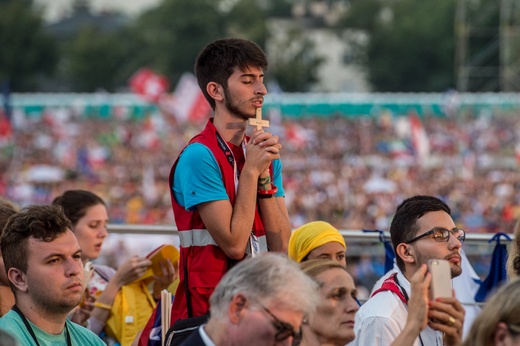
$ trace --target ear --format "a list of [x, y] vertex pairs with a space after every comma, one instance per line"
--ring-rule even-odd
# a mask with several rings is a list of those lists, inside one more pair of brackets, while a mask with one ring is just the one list
[[396, 255], [400, 257], [405, 263], [413, 264], [416, 262], [415, 255], [415, 250], [413, 246], [408, 244], [402, 243], [401, 243], [397, 246], [396, 250], [397, 254]]
[[507, 325], [503, 322], [499, 322], [496, 327], [494, 338], [494, 345], [500, 346], [501, 345], [505, 345], [507, 337], [509, 334]]
[[239, 323], [247, 305], [247, 298], [240, 293], [237, 293], [232, 299], [230, 303], [228, 311], [229, 313], [229, 318], [232, 324], [237, 324]]
[[23, 273], [20, 269], [14, 268], [10, 268], [8, 272], [8, 277], [9, 281], [20, 291], [23, 292], [27, 292], [28, 290], [27, 277], [25, 273]]
[[211, 97], [217, 101], [222, 101], [224, 98], [224, 94], [223, 89], [221, 85], [215, 82], [209, 82], [206, 86], [206, 90], [210, 97]]

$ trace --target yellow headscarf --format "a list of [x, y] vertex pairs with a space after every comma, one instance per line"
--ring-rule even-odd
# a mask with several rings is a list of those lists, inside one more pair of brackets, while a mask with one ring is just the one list
[[329, 223], [322, 221], [315, 221], [303, 225], [292, 232], [289, 242], [288, 249], [288, 257], [300, 263], [312, 250], [329, 242], [337, 242], [342, 244], [346, 250], [346, 245], [343, 237], [337, 229]]

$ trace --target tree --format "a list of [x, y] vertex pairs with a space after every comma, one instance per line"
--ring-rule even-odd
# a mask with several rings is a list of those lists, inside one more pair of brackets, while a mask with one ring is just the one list
[[52, 74], [56, 66], [58, 58], [55, 42], [43, 30], [41, 14], [34, 9], [30, 0], [0, 0], [0, 80], [8, 80], [11, 86], [11, 90], [20, 92], [35, 90], [39, 77]]
[[[174, 86], [181, 74], [187, 71], [192, 71], [197, 54], [208, 43], [219, 38], [234, 36], [252, 40], [264, 48], [269, 36], [266, 26], [267, 12], [282, 15], [288, 11], [290, 3], [286, 0], [271, 0], [267, 1], [249, 0], [164, 0], [159, 6], [141, 15], [133, 27], [133, 41], [138, 42], [143, 46], [131, 57], [136, 61], [142, 66], [146, 65], [166, 75]], [[320, 61], [314, 55], [311, 42], [301, 33], [292, 35], [292, 41], [282, 43], [281, 49], [285, 51], [289, 45], [294, 47], [289, 54], [268, 56], [270, 65], [268, 76], [279, 80], [281, 85], [287, 90], [296, 91], [303, 91], [316, 80], [316, 71]]]
[[125, 44], [128, 40], [123, 39], [124, 32], [102, 32], [96, 28], [91, 26], [84, 26], [68, 46], [67, 53], [69, 62], [66, 68], [67, 74], [70, 78], [73, 89], [80, 92], [92, 92], [100, 89], [104, 89], [108, 91], [115, 91], [117, 87], [125, 84], [129, 73], [125, 68], [126, 62], [131, 53]]
[[[366, 50], [366, 64], [370, 82], [375, 91], [410, 91], [439, 92], [454, 87], [454, 24], [455, 4], [454, 0], [441, 0], [429, 1], [407, 0], [386, 1], [378, 0], [353, 0], [350, 15], [341, 22], [343, 27], [350, 26], [366, 30], [370, 37]], [[368, 23], [363, 27], [363, 22]]]
[[275, 79], [283, 90], [289, 92], [299, 92], [308, 91], [313, 83], [317, 82], [318, 78], [317, 74], [320, 65], [324, 62], [323, 58], [316, 54], [314, 48], [314, 43], [306, 36], [304, 31], [295, 26], [288, 30], [287, 35], [276, 38], [272, 38], [272, 46], [270, 59], [271, 63], [270, 75]]
[[226, 15], [225, 22], [225, 31], [229, 36], [246, 38], [251, 40], [264, 47], [267, 39], [266, 24], [266, 11], [260, 7], [258, 1], [248, 0], [240, 0], [234, 5]]
[[211, 41], [224, 36], [224, 20], [218, 6], [220, 2], [213, 0], [165, 0], [157, 7], [152, 9], [141, 15], [134, 26], [133, 31], [137, 36], [137, 40], [142, 43], [139, 61], [164, 74], [174, 83], [178, 81], [181, 74], [186, 71], [193, 71], [194, 62], [198, 53], [203, 46]]

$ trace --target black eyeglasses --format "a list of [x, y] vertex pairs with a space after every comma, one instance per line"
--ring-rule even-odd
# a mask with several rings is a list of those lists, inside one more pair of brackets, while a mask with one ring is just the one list
[[456, 227], [450, 230], [442, 227], [434, 227], [434, 228], [406, 242], [407, 245], [419, 239], [427, 236], [433, 233], [433, 239], [438, 242], [448, 242], [451, 234], [461, 242], [464, 242], [466, 233], [463, 229]]
[[271, 322], [276, 331], [275, 338], [276, 341], [283, 341], [290, 337], [294, 337], [293, 338], [292, 346], [299, 346], [301, 342], [302, 338], [302, 334], [301, 329], [295, 332], [292, 325], [279, 319], [271, 312], [264, 306], [260, 305], [265, 312], [272, 318]]

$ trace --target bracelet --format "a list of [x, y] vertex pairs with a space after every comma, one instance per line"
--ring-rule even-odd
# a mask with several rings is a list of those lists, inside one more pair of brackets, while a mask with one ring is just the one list
[[112, 305], [107, 304], [100, 302], [96, 300], [93, 305], [96, 307], [98, 307], [102, 309], [109, 310], [113, 309], [112, 308]]
[[260, 187], [264, 188], [271, 183], [271, 180], [269, 174], [268, 176], [261, 178], [258, 179], [258, 187]]
[[273, 197], [276, 192], [278, 191], [277, 187], [273, 184], [271, 184], [272, 188], [271, 190], [258, 190], [257, 193], [258, 198], [269, 198]]

